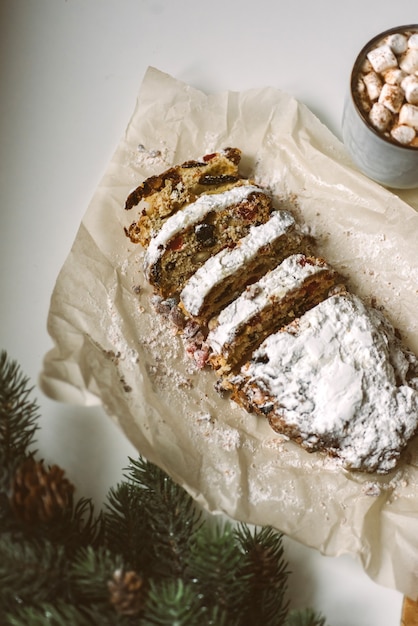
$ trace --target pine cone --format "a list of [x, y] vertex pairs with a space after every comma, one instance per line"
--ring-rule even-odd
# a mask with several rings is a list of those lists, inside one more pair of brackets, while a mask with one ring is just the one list
[[131, 616], [137, 615], [142, 610], [145, 599], [145, 595], [144, 582], [142, 577], [134, 571], [130, 571], [116, 570], [113, 575], [112, 580], [108, 582], [108, 587], [110, 595], [110, 602], [119, 614]]
[[65, 478], [63, 470], [55, 464], [47, 470], [41, 461], [36, 461], [31, 457], [23, 462], [17, 470], [13, 479], [11, 501], [12, 508], [17, 518], [28, 524], [35, 524], [41, 522], [50, 522], [60, 517], [64, 511], [70, 507], [74, 490], [74, 486]]

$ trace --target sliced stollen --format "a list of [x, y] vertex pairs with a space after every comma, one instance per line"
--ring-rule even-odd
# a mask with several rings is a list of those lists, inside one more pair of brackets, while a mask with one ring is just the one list
[[221, 151], [208, 154], [197, 160], [189, 160], [180, 165], [172, 167], [160, 174], [149, 177], [140, 185], [130, 193], [126, 200], [125, 209], [129, 210], [138, 205], [144, 200], [139, 217], [125, 231], [127, 236], [135, 243], [139, 243], [146, 247], [152, 237], [160, 228], [166, 218], [188, 203], [194, 201], [201, 193], [211, 193], [225, 190], [235, 183], [240, 177], [238, 171], [239, 164], [241, 159], [241, 151], [235, 148], [226, 148]]
[[233, 246], [243, 237], [247, 235], [251, 227], [268, 221], [273, 210], [271, 197], [262, 189], [249, 181], [241, 181], [222, 193], [200, 195], [195, 201], [169, 217], [163, 224], [156, 236], [151, 239], [144, 258], [144, 268], [147, 279], [161, 296], [166, 297], [180, 291], [192, 274], [211, 256], [228, 246]]
[[238, 374], [229, 378], [233, 399], [248, 410], [265, 416], [274, 430], [296, 441], [309, 451], [321, 451], [337, 458], [344, 468], [369, 472], [388, 473], [396, 464], [402, 451], [418, 428], [418, 359], [402, 346], [393, 328], [380, 312], [365, 305], [356, 295], [341, 292], [323, 301], [286, 327], [266, 338]]
[[256, 347], [263, 341], [265, 337], [307, 310], [329, 295], [331, 290], [342, 280], [337, 272], [322, 259], [308, 256], [298, 253], [286, 258], [275, 268], [267, 273], [258, 281], [249, 286], [244, 292], [229, 305], [221, 311], [206, 340], [209, 351], [209, 362], [220, 375], [225, 375], [243, 362]]
[[297, 252], [307, 253], [310, 247], [307, 239], [297, 226], [294, 217], [286, 210], [277, 210], [272, 213], [267, 223], [251, 227], [248, 235], [240, 240], [234, 248], [225, 248], [215, 255], [210, 257], [191, 277], [186, 283], [180, 295], [180, 306], [187, 315], [202, 323], [206, 323], [223, 308], [232, 302], [249, 285], [260, 279], [262, 275], [276, 266], [288, 256]]
[[214, 386], [220, 392], [229, 391], [230, 397], [245, 409], [267, 420], [274, 431], [297, 442], [307, 450], [329, 454], [346, 470], [386, 473], [394, 469], [409, 441], [418, 431], [418, 358], [405, 348], [391, 325], [383, 315], [346, 290], [343, 277], [322, 258], [318, 258], [315, 243], [296, 222], [280, 200], [275, 207], [270, 192], [238, 174], [241, 152], [233, 147], [175, 167], [144, 182], [127, 198], [127, 210], [139, 203], [140, 218], [125, 230], [129, 238], [144, 247], [144, 273], [152, 288], [151, 300], [156, 313], [167, 319], [183, 342], [185, 352], [201, 370], [208, 365], [214, 370]]

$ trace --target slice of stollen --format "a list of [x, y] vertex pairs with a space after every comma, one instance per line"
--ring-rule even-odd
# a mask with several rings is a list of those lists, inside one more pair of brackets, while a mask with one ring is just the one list
[[341, 280], [337, 272], [322, 259], [314, 257], [308, 257], [303, 254], [296, 254], [289, 257], [255, 283], [251, 285], [236, 299], [220, 313], [213, 328], [209, 332], [206, 342], [210, 352], [209, 363], [222, 375], [228, 373], [239, 365], [258, 347], [268, 334], [272, 333], [328, 296], [330, 292]]

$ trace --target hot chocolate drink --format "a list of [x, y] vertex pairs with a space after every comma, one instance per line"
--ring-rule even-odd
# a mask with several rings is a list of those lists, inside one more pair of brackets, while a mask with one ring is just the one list
[[394, 27], [377, 35], [364, 46], [355, 60], [345, 101], [342, 120], [342, 134], [345, 145], [356, 166], [371, 179], [392, 188], [418, 188], [418, 24]]
[[354, 98], [359, 110], [365, 119], [376, 131], [397, 144], [418, 148], [418, 31], [407, 30], [402, 32], [394, 32], [374, 41], [369, 48], [364, 50], [364, 57], [360, 61], [357, 73], [353, 75], [352, 89]]

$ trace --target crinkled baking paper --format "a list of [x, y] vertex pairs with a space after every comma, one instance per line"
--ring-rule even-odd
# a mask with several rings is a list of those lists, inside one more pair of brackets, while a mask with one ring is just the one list
[[81, 223], [74, 244], [56, 282], [47, 325], [55, 347], [46, 355], [40, 384], [47, 395], [66, 403], [100, 404], [119, 425], [140, 454], [161, 467], [207, 509], [255, 525], [270, 525], [327, 555], [352, 554], [359, 558], [371, 579], [415, 598], [418, 593], [418, 440], [408, 448], [398, 469], [385, 477], [344, 471], [334, 462], [317, 453], [310, 454], [275, 434], [264, 419], [248, 414], [214, 391], [214, 373], [196, 370], [184, 354], [180, 339], [156, 317], [148, 303], [149, 291], [142, 275], [142, 249], [129, 241], [122, 230], [136, 218], [135, 209], [124, 211], [124, 202], [129, 192], [147, 177], [176, 164], [228, 146], [242, 149], [242, 171], [272, 190], [276, 199], [292, 208], [317, 238], [324, 257], [350, 279], [350, 287], [365, 299], [377, 303], [400, 330], [407, 345], [418, 354], [418, 190], [394, 194], [354, 170], [342, 145], [306, 107], [284, 92], [270, 88], [207, 95], [151, 67], [144, 78], [132, 118]]

